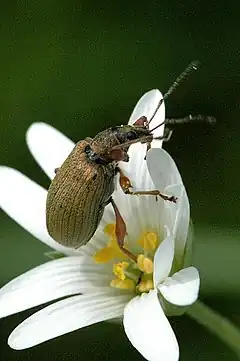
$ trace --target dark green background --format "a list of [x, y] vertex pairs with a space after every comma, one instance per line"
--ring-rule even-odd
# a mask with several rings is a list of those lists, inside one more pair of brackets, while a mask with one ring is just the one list
[[[203, 67], [180, 87], [167, 102], [167, 116], [183, 116], [190, 113], [210, 114], [217, 117], [218, 122], [215, 128], [202, 125], [191, 125], [178, 128], [166, 148], [176, 160], [188, 190], [196, 233], [194, 260], [201, 272], [202, 283], [201, 298], [240, 325], [239, 300], [240, 274], [239, 259], [240, 251], [239, 228], [239, 162], [240, 114], [239, 101], [240, 93], [239, 2], [229, 1], [133, 1], [34, 1], [10, 1], [1, 6], [1, 21], [0, 42], [1, 46], [0, 95], [0, 163], [16, 168], [46, 187], [50, 182], [30, 156], [25, 143], [25, 132], [32, 122], [43, 121], [51, 124], [76, 141], [87, 136], [92, 136], [107, 126], [126, 123], [137, 99], [147, 90], [157, 87], [164, 92], [190, 61], [197, 59], [201, 61]], [[13, 351], [6, 344], [6, 340], [13, 327], [33, 312], [28, 311], [0, 321], [0, 361], [25, 360], [142, 360], [141, 356], [127, 342], [123, 331], [115, 325], [99, 324], [62, 337], [26, 351]], [[26, 270], [45, 261], [43, 252], [47, 249], [1, 212], [0, 243], [0, 285]], [[238, 360], [234, 354], [205, 330], [186, 317], [173, 319], [173, 326], [180, 342], [181, 360], [221, 361]]]

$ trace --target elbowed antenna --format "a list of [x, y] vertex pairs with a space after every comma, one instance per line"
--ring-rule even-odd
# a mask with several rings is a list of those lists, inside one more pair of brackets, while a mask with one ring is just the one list
[[[196, 71], [200, 67], [200, 63], [197, 59], [196, 61], [192, 61], [185, 70], [181, 73], [170, 87], [163, 97], [159, 102], [152, 116], [149, 120], [149, 125], [150, 123], [156, 114], [163, 102], [164, 101], [169, 97], [182, 82], [183, 81], [189, 76], [192, 71]], [[158, 126], [160, 126], [164, 123], [162, 123]]]
[[189, 76], [192, 71], [197, 71], [200, 66], [200, 62], [198, 61], [192, 61], [189, 65], [180, 75], [175, 81], [169, 89], [164, 95], [162, 99], [162, 102], [166, 100], [185, 79]]
[[169, 125], [182, 124], [194, 122], [200, 122], [204, 123], [215, 124], [217, 119], [211, 116], [197, 115], [191, 115], [191, 114], [187, 116], [182, 118], [166, 118], [164, 122], [164, 124]]
[[195, 122], [200, 122], [202, 123], [215, 124], [217, 119], [211, 116], [197, 115], [191, 115], [191, 114], [187, 116], [182, 118], [167, 118], [159, 125], [158, 125], [152, 129], [151, 128], [151, 132], [155, 130], [159, 127], [163, 125], [168, 125], [183, 124]]

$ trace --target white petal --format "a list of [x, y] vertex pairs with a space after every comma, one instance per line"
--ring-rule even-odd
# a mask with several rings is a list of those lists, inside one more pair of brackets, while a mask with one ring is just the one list
[[108, 292], [85, 295], [80, 295], [65, 299], [47, 307], [27, 319], [22, 323], [13, 331], [8, 340], [9, 345], [14, 349], [25, 349], [70, 332], [86, 326], [112, 318], [119, 317], [123, 314], [124, 307], [130, 297], [126, 295], [114, 295]]
[[155, 254], [154, 259], [154, 287], [158, 287], [157, 286], [160, 282], [164, 281], [167, 276], [168, 276], [171, 269], [174, 256], [174, 240], [171, 236], [167, 236], [162, 242], [158, 248]]
[[[131, 146], [128, 152], [130, 158], [128, 163], [124, 162], [119, 163], [120, 167], [124, 172], [131, 180], [133, 185], [136, 189], [145, 189], [149, 182], [149, 178], [145, 157], [147, 148], [145, 144], [138, 143]], [[134, 124], [135, 121], [142, 116], [146, 116], [149, 120], [154, 112], [162, 96], [159, 90], [155, 89], [144, 94], [140, 99], [134, 109], [129, 121], [129, 124]], [[163, 103], [152, 121], [150, 128], [152, 128], [164, 121], [165, 117], [165, 107], [164, 103]], [[163, 142], [159, 140], [152, 141], [152, 147], [161, 148]], [[159, 136], [163, 135], [164, 129], [164, 125], [154, 132], [154, 136]], [[139, 177], [139, 171], [148, 175], [144, 177]]]
[[18, 171], [14, 169], [6, 167], [0, 167], [0, 207], [13, 219], [30, 233], [43, 242], [52, 248], [68, 255], [80, 254], [79, 252], [63, 246], [54, 241], [47, 232], [45, 214], [47, 191], [39, 185]]
[[[163, 201], [159, 198], [157, 202], [155, 196], [143, 196], [125, 195], [121, 189], [119, 184], [119, 180], [117, 178], [117, 190], [114, 192], [113, 197], [123, 217], [127, 223], [127, 230], [130, 238], [137, 238], [145, 229], [159, 233], [164, 231], [160, 229], [164, 223], [161, 222], [163, 210]], [[152, 190], [156, 188], [153, 183], [149, 174], [145, 158], [146, 153], [146, 149], [142, 150], [143, 145], [137, 144], [130, 147], [129, 153], [130, 157], [129, 163], [120, 162], [119, 166], [130, 180], [133, 186], [133, 191]]]
[[175, 184], [183, 184], [180, 174], [176, 165], [174, 161], [171, 157], [165, 150], [158, 148], [153, 148], [148, 151], [147, 157], [147, 162], [148, 170], [151, 176], [153, 182], [155, 186], [158, 190], [162, 191], [168, 186]]
[[[142, 116], [146, 116], [148, 120], [150, 120], [156, 109], [159, 103], [159, 102], [163, 97], [161, 93], [158, 89], [153, 89], [144, 94], [139, 100], [134, 109], [131, 115], [129, 122], [130, 125], [134, 124], [136, 120], [140, 118]], [[152, 129], [156, 126], [163, 122], [165, 119], [165, 106], [164, 102], [163, 102], [150, 124], [150, 129]], [[164, 126], [163, 126], [155, 130], [154, 132], [154, 136], [162, 136], [164, 131]]]
[[81, 246], [79, 250], [82, 254], [92, 257], [96, 252], [102, 248], [106, 247], [107, 244], [109, 240], [108, 236], [104, 233], [105, 226], [108, 224], [112, 224], [117, 222], [116, 221], [113, 209], [111, 204], [110, 204], [105, 207], [105, 208], [103, 216], [101, 221], [94, 235], [93, 236], [86, 245]]
[[124, 326], [126, 334], [133, 345], [143, 356], [146, 360], [153, 361], [157, 361], [161, 360], [168, 361], [177, 361], [179, 357], [179, 347], [174, 333], [161, 307], [157, 297], [157, 290], [154, 290], [149, 293], [136, 297], [129, 302], [124, 311]]
[[165, 222], [172, 235], [175, 240], [175, 255], [180, 266], [182, 265], [183, 260], [182, 258], [185, 251], [185, 247], [187, 239], [189, 229], [190, 215], [190, 209], [189, 202], [185, 188], [182, 184], [174, 184], [176, 185], [171, 185], [165, 188], [164, 193], [168, 195], [173, 195], [178, 198], [177, 203], [173, 205], [169, 202], [165, 202], [164, 206], [165, 208]]
[[[114, 194], [114, 198], [123, 216], [126, 220], [131, 219], [130, 228], [132, 228], [134, 233], [137, 230], [140, 234], [139, 223], [146, 226], [155, 227], [159, 225], [159, 219], [162, 215], [159, 215], [159, 208], [160, 204], [156, 204], [155, 197], [144, 196], [140, 197], [124, 195], [117, 180], [117, 190]], [[140, 144], [135, 144], [130, 147], [128, 154], [129, 154], [129, 162], [119, 162], [119, 165], [123, 172], [130, 180], [133, 186], [133, 191], [147, 190], [151, 190], [155, 188], [148, 171], [146, 160], [144, 159], [146, 155], [146, 145]], [[144, 115], [150, 118], [154, 112], [158, 103], [162, 97], [161, 93], [157, 90], [152, 90], [144, 95], [137, 104], [128, 123], [133, 124], [140, 116]], [[159, 123], [164, 120], [165, 112], [164, 103], [160, 108], [153, 120]], [[161, 147], [162, 142], [157, 140], [152, 143], [152, 147]], [[128, 233], [132, 233], [130, 229], [128, 229]], [[151, 122], [151, 127], [155, 126]], [[161, 135], [163, 131], [161, 127]], [[148, 212], [151, 208], [152, 212]]]
[[26, 134], [26, 141], [29, 149], [36, 161], [48, 176], [52, 179], [55, 175], [54, 168], [60, 167], [69, 154], [72, 150], [74, 146], [73, 142], [60, 132], [51, 126], [47, 124], [43, 123], [33, 123], [29, 128]]
[[112, 278], [111, 271], [107, 266], [94, 264], [90, 257], [67, 257], [48, 262], [29, 271], [23, 274], [11, 281], [0, 289], [0, 317], [4, 317], [61, 297], [67, 296], [78, 293], [96, 292], [100, 290], [109, 289], [109, 284]]
[[146, 146], [139, 143], [131, 146], [128, 153], [129, 155], [129, 162], [119, 162], [119, 166], [122, 170], [125, 175], [130, 179], [135, 191], [136, 190], [143, 190], [153, 186], [153, 184], [147, 168], [146, 160], [144, 159], [146, 155]]
[[185, 268], [191, 265], [192, 263], [192, 247], [194, 235], [194, 229], [192, 220], [190, 218], [188, 233], [186, 241], [186, 244], [184, 252], [184, 260], [181, 268]]
[[[124, 194], [118, 183], [117, 185], [117, 191], [112, 195], [121, 213], [127, 224], [127, 229], [129, 236], [135, 238], [135, 241], [141, 233], [147, 229], [150, 231], [159, 232], [159, 227], [163, 225], [160, 222], [163, 211], [163, 204], [162, 200], [156, 201], [156, 197], [144, 195], [143, 196], [129, 195]], [[134, 188], [133, 191], [151, 190], [155, 188], [148, 173], [148, 172], [144, 158], [145, 152], [141, 160], [136, 159], [136, 163], [132, 162], [133, 166], [131, 170], [135, 172], [131, 174], [124, 172], [130, 179]]]
[[164, 283], [158, 286], [158, 288], [166, 300], [171, 303], [180, 306], [185, 306], [190, 305], [197, 300], [199, 291], [200, 281], [198, 270], [194, 267], [188, 267], [174, 274], [171, 278], [167, 278]]

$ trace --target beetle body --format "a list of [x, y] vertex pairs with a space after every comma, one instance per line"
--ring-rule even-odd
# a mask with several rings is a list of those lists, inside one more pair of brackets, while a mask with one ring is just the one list
[[75, 248], [82, 246], [88, 242], [95, 232], [102, 217], [105, 206], [109, 203], [110, 199], [115, 187], [115, 177], [118, 170], [117, 163], [118, 160], [128, 161], [127, 149], [112, 150], [114, 146], [118, 146], [132, 140], [137, 139], [150, 134], [150, 131], [141, 126], [131, 126], [127, 125], [107, 129], [99, 133], [96, 137], [78, 142], [68, 157], [57, 171], [48, 191], [46, 210], [46, 221], [48, 231], [52, 238], [61, 244], [68, 247]]

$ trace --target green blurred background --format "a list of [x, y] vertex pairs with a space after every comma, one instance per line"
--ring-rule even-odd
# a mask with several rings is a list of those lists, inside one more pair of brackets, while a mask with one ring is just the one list
[[[166, 102], [167, 117], [198, 113], [214, 115], [219, 120], [215, 128], [202, 125], [189, 125], [178, 128], [166, 148], [177, 162], [188, 191], [196, 234], [194, 256], [194, 263], [200, 269], [202, 281], [201, 299], [240, 325], [239, 301], [240, 273], [239, 259], [240, 251], [239, 228], [239, 164], [240, 112], [239, 103], [240, 81], [239, 14], [240, 6], [238, 1], [156, 1], [78, 1], [74, 0], [26, 1], [8, 1], [1, 5], [1, 16], [0, 139], [0, 163], [16, 168], [47, 188], [50, 182], [31, 157], [25, 144], [25, 132], [32, 122], [43, 121], [53, 125], [75, 141], [95, 134], [106, 127], [126, 122], [137, 100], [145, 91], [157, 87], [164, 92], [190, 61], [197, 59], [203, 64], [200, 71], [192, 75]], [[86, 328], [26, 351], [13, 351], [7, 345], [6, 340], [12, 329], [33, 311], [27, 311], [0, 321], [0, 361], [25, 360], [142, 360], [141, 356], [127, 342], [123, 331], [115, 325], [101, 324]], [[43, 254], [46, 248], [1, 212], [0, 217], [0, 286], [24, 271], [45, 261]], [[172, 323], [180, 343], [181, 360], [214, 361], [237, 360], [237, 356], [203, 328], [184, 316], [173, 319]]]

